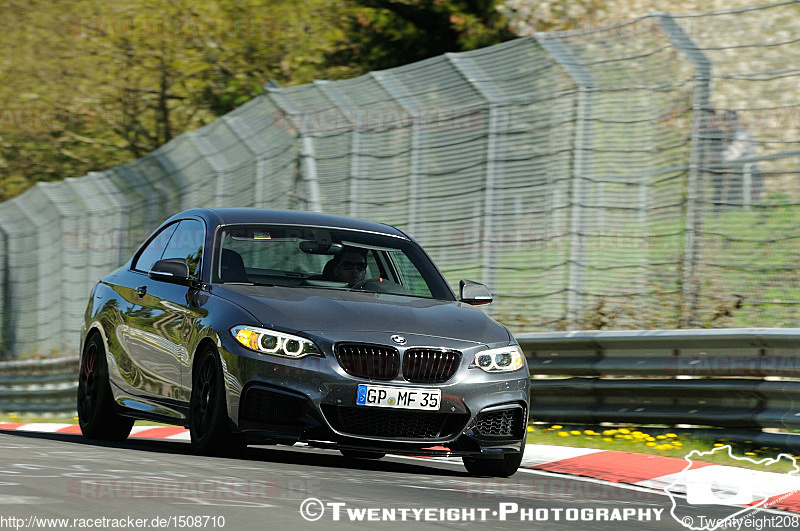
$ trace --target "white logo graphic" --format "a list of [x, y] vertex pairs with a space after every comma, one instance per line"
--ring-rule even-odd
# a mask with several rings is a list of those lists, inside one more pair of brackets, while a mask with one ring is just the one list
[[316, 498], [306, 498], [301, 504], [300, 509], [300, 513], [303, 518], [308, 521], [317, 521], [321, 519], [325, 512], [325, 506], [323, 502]]
[[[781, 454], [774, 458], [765, 458], [758, 461], [747, 457], [740, 457], [733, 455], [731, 445], [725, 445], [706, 452], [692, 451], [684, 457], [688, 464], [680, 473], [675, 481], [663, 490], [669, 495], [672, 505], [670, 512], [674, 519], [688, 529], [700, 531], [712, 531], [721, 527], [727, 527], [732, 524], [732, 520], [744, 517], [748, 513], [753, 513], [770, 506], [769, 501], [770, 497], [754, 492], [753, 488], [756, 483], [753, 479], [762, 472], [728, 466], [706, 466], [699, 469], [692, 460], [712, 455], [717, 452], [726, 451], [731, 459], [754, 464], [766, 468], [785, 459], [790, 460], [793, 470], [786, 475], [795, 478], [800, 469], [794, 457], [787, 454]], [[730, 506], [732, 511], [728, 517], [715, 519], [699, 517], [700, 526], [695, 526], [696, 519], [690, 516], [676, 514], [677, 504], [674, 495], [681, 492], [680, 485], [685, 485], [687, 502], [694, 506], [715, 505]], [[782, 476], [776, 473], [776, 477]]]
[[714, 467], [708, 467], [697, 470], [686, 482], [686, 494], [688, 503], [695, 505], [747, 505], [753, 502], [752, 483], [752, 472], [747, 469], [736, 469], [732, 468], [718, 469]]

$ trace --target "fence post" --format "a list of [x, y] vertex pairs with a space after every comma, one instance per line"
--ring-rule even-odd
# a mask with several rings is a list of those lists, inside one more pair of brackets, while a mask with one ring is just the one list
[[586, 196], [592, 144], [592, 121], [594, 97], [594, 81], [591, 73], [579, 63], [564, 44], [564, 39], [550, 37], [541, 33], [535, 35], [536, 40], [546, 50], [573, 81], [578, 89], [574, 146], [573, 170], [571, 192], [570, 237], [570, 246], [567, 309], [567, 327], [577, 328], [584, 313], [585, 269], [586, 243], [583, 239], [586, 223], [584, 211], [584, 204]]
[[423, 163], [421, 155], [423, 130], [419, 122], [419, 118], [414, 101], [407, 95], [403, 86], [390, 78], [391, 74], [386, 71], [374, 71], [367, 74], [375, 80], [377, 84], [391, 96], [400, 107], [412, 120], [410, 160], [410, 181], [408, 233], [415, 238], [419, 238], [419, 206], [421, 202], [422, 190], [421, 184]]
[[[229, 115], [225, 115], [220, 118], [225, 124], [238, 141], [249, 153], [253, 161], [254, 167], [254, 186], [258, 187], [258, 171], [259, 155], [250, 145], [245, 137], [240, 133], [239, 129], [240, 125]], [[216, 205], [225, 206], [224, 200], [225, 196], [223, 192], [223, 179], [218, 179], [215, 194]], [[256, 207], [258, 206], [256, 198], [261, 197], [259, 194], [260, 190], [257, 190], [254, 197], [252, 206]]]
[[13, 344], [12, 338], [11, 315], [10, 272], [8, 240], [7, 233], [0, 223], [0, 360], [5, 360], [10, 358]]
[[692, 124], [690, 142], [690, 159], [686, 207], [686, 235], [683, 266], [681, 320], [681, 327], [694, 327], [699, 325], [698, 316], [701, 284], [698, 280], [698, 268], [700, 249], [700, 239], [702, 232], [702, 215], [701, 204], [703, 192], [700, 167], [706, 148], [706, 144], [703, 133], [703, 112], [710, 108], [710, 95], [711, 63], [686, 32], [678, 25], [669, 13], [655, 13], [654, 16], [659, 20], [669, 40], [685, 55], [695, 68], [694, 78], [695, 84], [692, 106]]
[[350, 166], [349, 179], [349, 205], [348, 216], [356, 218], [360, 217], [359, 207], [361, 200], [361, 177], [363, 134], [357, 119], [348, 114], [347, 102], [335, 84], [327, 80], [314, 80], [314, 84], [331, 104], [345, 117], [350, 124], [351, 128]]
[[[452, 53], [446, 53], [445, 56], [467, 83], [472, 86], [489, 105], [489, 126], [486, 159], [486, 170], [484, 200], [484, 216], [482, 240], [482, 277], [481, 281], [492, 289], [496, 291], [497, 250], [496, 220], [497, 216], [496, 193], [498, 186], [497, 181], [503, 176], [498, 168], [499, 164], [499, 136], [502, 107], [498, 103], [502, 99], [494, 92], [493, 87], [482, 82], [486, 77], [472, 59]], [[485, 309], [491, 316], [496, 308], [491, 306]]]
[[301, 148], [299, 162], [300, 175], [308, 184], [308, 209], [314, 212], [322, 212], [321, 198], [318, 181], [313, 136], [302, 125], [302, 120], [299, 124], [296, 118], [298, 111], [287, 96], [283, 93], [283, 89], [265, 86], [266, 96], [270, 98], [278, 109], [285, 113], [294, 126], [301, 142]]
[[743, 181], [742, 185], [743, 189], [742, 191], [743, 195], [743, 206], [747, 209], [749, 209], [752, 203], [752, 169], [753, 163], [743, 163]]

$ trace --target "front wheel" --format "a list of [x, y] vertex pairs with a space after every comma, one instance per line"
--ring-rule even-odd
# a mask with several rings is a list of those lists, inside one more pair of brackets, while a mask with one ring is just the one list
[[516, 472], [520, 465], [524, 454], [524, 441], [521, 450], [517, 453], [506, 454], [501, 458], [485, 458], [465, 457], [461, 458], [468, 473], [473, 476], [496, 477], [510, 477]]
[[191, 445], [196, 452], [206, 455], [217, 455], [228, 452], [234, 449], [241, 449], [243, 445], [241, 437], [231, 432], [227, 409], [221, 364], [213, 347], [208, 347], [200, 355], [193, 378], [193, 384], [191, 393], [189, 418]]
[[129, 435], [135, 420], [115, 413], [113, 395], [111, 391], [105, 350], [101, 336], [97, 333], [93, 333], [86, 341], [81, 358], [77, 396], [77, 408], [80, 428], [83, 435], [89, 439], [108, 440], [114, 441], [125, 440]]

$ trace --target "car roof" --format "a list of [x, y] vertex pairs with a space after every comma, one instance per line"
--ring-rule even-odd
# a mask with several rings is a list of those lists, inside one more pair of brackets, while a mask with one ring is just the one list
[[372, 232], [405, 238], [409, 238], [405, 233], [389, 225], [340, 216], [310, 212], [251, 208], [197, 208], [184, 211], [172, 216], [170, 220], [191, 216], [201, 217], [211, 225], [250, 224], [280, 224], [323, 227], [328, 228], [339, 228]]

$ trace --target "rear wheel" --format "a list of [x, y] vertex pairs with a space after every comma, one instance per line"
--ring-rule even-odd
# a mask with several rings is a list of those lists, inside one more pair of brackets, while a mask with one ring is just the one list
[[105, 350], [101, 336], [97, 333], [93, 333], [87, 338], [81, 358], [77, 397], [77, 407], [80, 429], [84, 436], [91, 439], [108, 440], [123, 440], [127, 438], [134, 423], [134, 419], [122, 416], [114, 412], [114, 401], [110, 386], [108, 369]]
[[516, 472], [520, 465], [524, 454], [524, 441], [521, 450], [519, 453], [506, 454], [501, 458], [485, 458], [463, 457], [463, 462], [468, 473], [474, 476], [497, 477], [510, 477]]
[[232, 433], [227, 411], [222, 369], [215, 349], [210, 345], [200, 354], [193, 379], [193, 383], [190, 401], [190, 432], [191, 444], [196, 452], [207, 455], [217, 455], [234, 451], [244, 447], [242, 435]]

